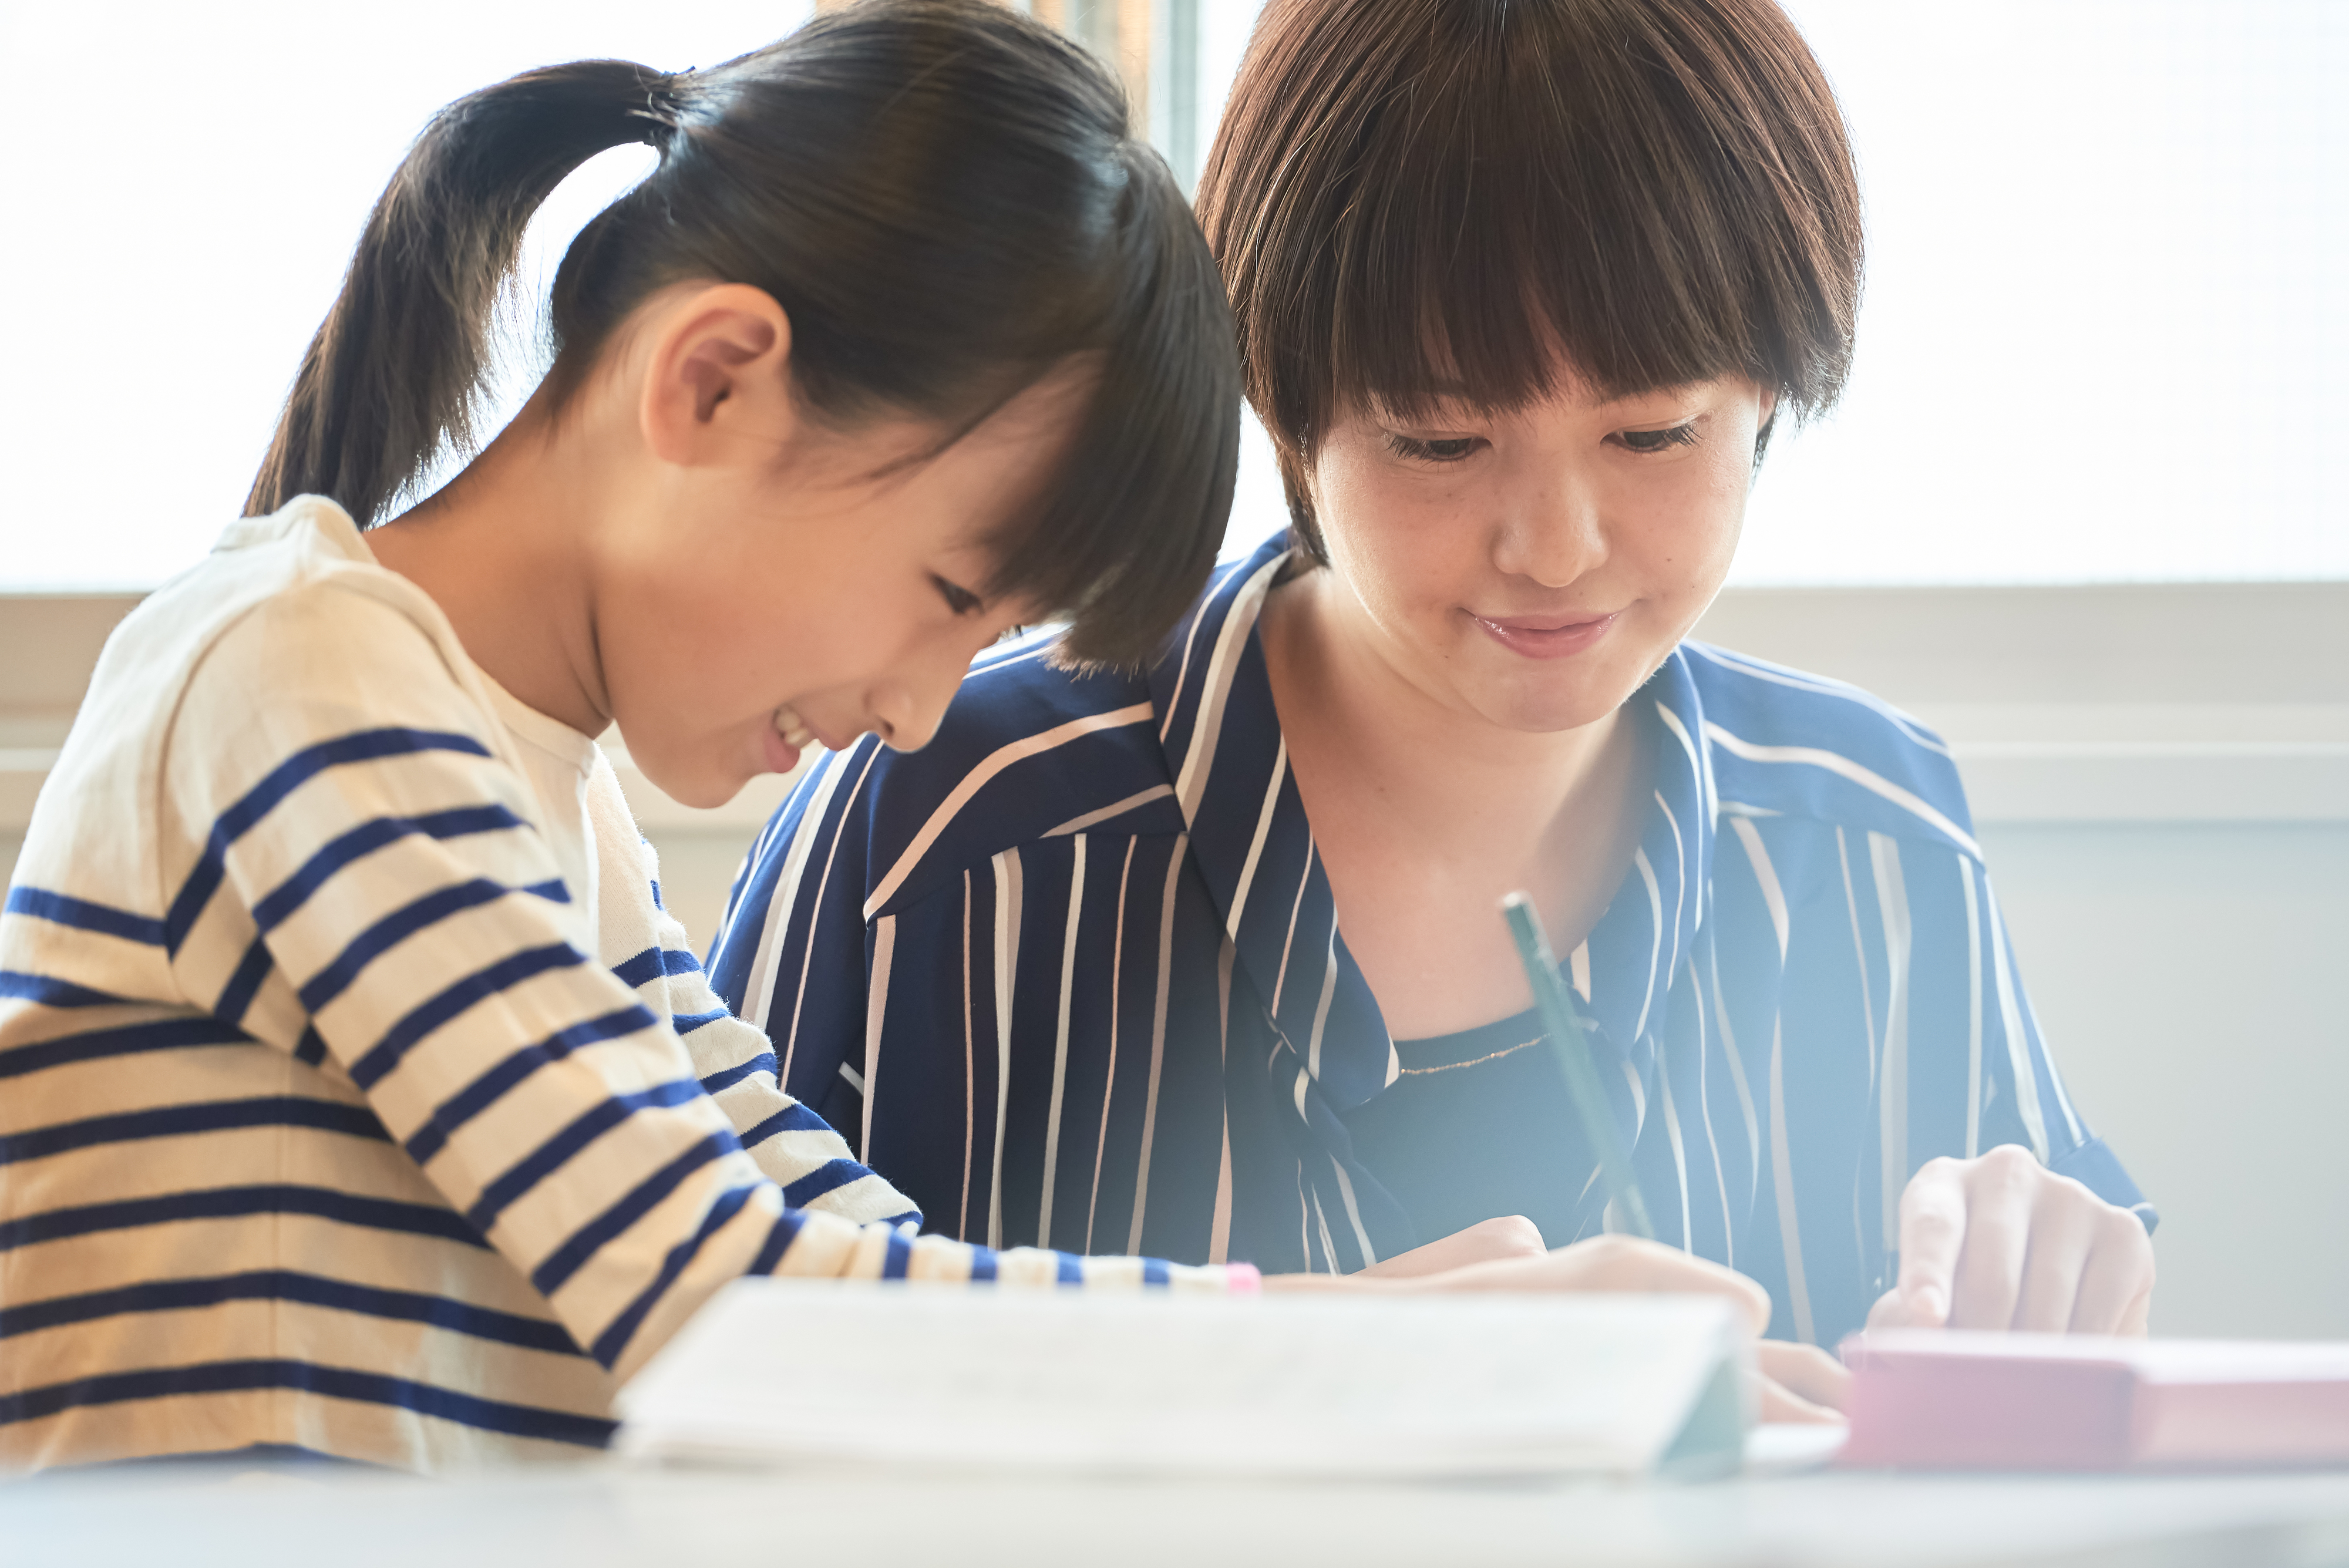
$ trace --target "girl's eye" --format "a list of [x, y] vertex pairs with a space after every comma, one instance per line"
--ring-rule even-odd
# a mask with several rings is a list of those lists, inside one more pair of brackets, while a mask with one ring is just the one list
[[1457, 463], [1468, 458], [1482, 442], [1480, 438], [1452, 438], [1423, 440], [1392, 433], [1387, 440], [1390, 449], [1398, 456], [1410, 461], [1440, 463]]
[[1617, 439], [1629, 450], [1636, 453], [1655, 453], [1678, 446], [1694, 446], [1699, 439], [1695, 421], [1692, 421], [1663, 430], [1619, 432]]
[[957, 616], [966, 616], [975, 613], [982, 607], [982, 601], [978, 595], [943, 577], [933, 574], [930, 579], [953, 613]]

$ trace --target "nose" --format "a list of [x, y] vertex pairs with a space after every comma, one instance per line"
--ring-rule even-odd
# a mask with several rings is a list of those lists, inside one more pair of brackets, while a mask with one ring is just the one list
[[913, 753], [932, 740], [979, 646], [969, 646], [966, 638], [936, 642], [914, 654], [905, 664], [868, 690], [866, 701], [873, 731], [893, 750]]
[[934, 736], [945, 711], [945, 701], [924, 701], [902, 682], [891, 681], [873, 689], [867, 696], [871, 730], [891, 749], [905, 753], [919, 750]]
[[1569, 467], [1561, 465], [1503, 514], [1494, 550], [1495, 565], [1508, 574], [1526, 577], [1545, 587], [1558, 588], [1571, 584], [1603, 564], [1609, 553], [1603, 507], [1597, 487]]

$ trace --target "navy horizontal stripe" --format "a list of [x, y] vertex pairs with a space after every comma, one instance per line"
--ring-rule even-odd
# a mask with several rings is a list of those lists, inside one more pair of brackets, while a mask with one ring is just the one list
[[800, 1212], [787, 1208], [777, 1219], [765, 1241], [746, 1272], [750, 1276], [771, 1275], [803, 1226], [803, 1217]]
[[395, 1321], [421, 1324], [481, 1339], [554, 1354], [581, 1354], [566, 1331], [554, 1322], [478, 1307], [458, 1300], [413, 1292], [388, 1290], [291, 1271], [271, 1270], [203, 1278], [171, 1280], [19, 1304], [0, 1310], [0, 1338], [134, 1314], [199, 1309], [234, 1302], [288, 1302]]
[[616, 1364], [645, 1318], [711, 1237], [737, 1215], [758, 1188], [754, 1185], [732, 1188], [720, 1195], [692, 1235], [670, 1249], [654, 1280], [595, 1339], [590, 1354], [607, 1369]]
[[165, 946], [175, 955], [224, 875], [226, 850], [301, 784], [331, 767], [431, 751], [447, 751], [491, 759], [491, 751], [471, 735], [392, 727], [352, 733], [303, 749], [281, 763], [217, 819], [208, 836], [205, 850], [184, 881], [165, 919]]
[[502, 1211], [601, 1135], [643, 1108], [682, 1106], [702, 1097], [698, 1080], [682, 1079], [629, 1094], [613, 1096], [595, 1105], [490, 1183], [467, 1212], [467, 1220], [486, 1234]]
[[165, 937], [162, 919], [27, 885], [8, 889], [5, 905], [7, 914], [23, 915], [95, 933], [108, 935], [147, 945], [161, 945]]
[[843, 1158], [831, 1160], [817, 1169], [790, 1183], [784, 1189], [784, 1200], [790, 1207], [802, 1208], [827, 1193], [852, 1183], [871, 1173], [866, 1168], [854, 1159]]
[[912, 1244], [902, 1232], [893, 1231], [886, 1239], [881, 1277], [885, 1280], [902, 1280], [906, 1277], [911, 1261]]
[[87, 1234], [198, 1220], [298, 1214], [363, 1228], [432, 1237], [486, 1250], [488, 1244], [460, 1215], [444, 1208], [361, 1197], [328, 1189], [284, 1184], [212, 1189], [50, 1210], [0, 1224], [0, 1251]]
[[158, 1051], [254, 1043], [240, 1029], [215, 1018], [179, 1016], [109, 1029], [82, 1033], [18, 1046], [0, 1053], [0, 1078], [15, 1077], [64, 1064]]
[[724, 1069], [700, 1080], [705, 1092], [715, 1095], [760, 1072], [774, 1075], [778, 1073], [779, 1064], [775, 1055], [770, 1050], [734, 1066]]
[[0, 970], [0, 999], [19, 999], [58, 1009], [122, 1004], [130, 1000], [49, 976]]
[[315, 853], [296, 872], [254, 904], [253, 914], [257, 929], [265, 933], [285, 920], [334, 874], [355, 860], [405, 836], [419, 835], [439, 840], [528, 826], [504, 805], [491, 805], [453, 809], [412, 816], [388, 816], [373, 819], [343, 834]]
[[791, 1131], [833, 1132], [831, 1125], [802, 1105], [793, 1102], [754, 1126], [741, 1135], [745, 1148], [750, 1147], [781, 1133]]
[[689, 950], [662, 949], [656, 945], [613, 967], [613, 972], [632, 988], [638, 988], [662, 976], [699, 972], [702, 965]]
[[969, 1278], [975, 1282], [991, 1282], [998, 1279], [998, 1255], [993, 1250], [981, 1246], [973, 1246]]
[[298, 994], [305, 1009], [316, 1015], [348, 987], [373, 960], [411, 936], [466, 910], [493, 902], [512, 892], [529, 893], [559, 903], [569, 903], [569, 892], [559, 879], [516, 888], [489, 878], [475, 878], [435, 889], [387, 915], [353, 939], [335, 959], [302, 986]]
[[389, 1137], [373, 1112], [366, 1106], [297, 1096], [267, 1096], [232, 1101], [179, 1104], [152, 1109], [98, 1116], [0, 1137], [0, 1165], [44, 1158], [93, 1146], [261, 1127], [304, 1127], [382, 1141]]
[[232, 1023], [241, 1023], [256, 992], [273, 967], [272, 956], [264, 939], [256, 936], [246, 950], [236, 970], [214, 1003], [212, 1010], [216, 1015]]
[[594, 1449], [605, 1446], [616, 1424], [609, 1420], [492, 1400], [420, 1382], [286, 1359], [212, 1362], [186, 1366], [107, 1375], [37, 1387], [0, 1398], [0, 1426], [42, 1418], [68, 1409], [142, 1400], [270, 1389], [287, 1389], [402, 1409], [483, 1430]]
[[1081, 1285], [1083, 1282], [1082, 1267], [1079, 1260], [1067, 1253], [1054, 1253], [1056, 1263], [1056, 1282], [1061, 1285]]
[[542, 1066], [566, 1056], [578, 1048], [657, 1026], [657, 1019], [642, 1007], [633, 1005], [561, 1031], [537, 1045], [517, 1051], [441, 1105], [407, 1142], [408, 1154], [420, 1165], [435, 1157], [456, 1130]]
[[722, 1006], [704, 1012], [686, 1014], [672, 1014], [672, 1026], [677, 1033], [681, 1036], [730, 1016], [729, 1011]]
[[1145, 1257], [1143, 1261], [1143, 1283], [1148, 1286], [1164, 1286], [1170, 1282], [1170, 1271], [1165, 1260]]
[[533, 1285], [551, 1296], [600, 1249], [670, 1194], [697, 1170], [740, 1149], [732, 1133], [720, 1131], [697, 1142], [572, 1236], [530, 1274]]
[[408, 1013], [349, 1068], [352, 1080], [362, 1088], [367, 1088], [393, 1069], [406, 1051], [437, 1028], [488, 997], [547, 971], [585, 963], [586, 960], [567, 943], [557, 943], [516, 952], [450, 985]]

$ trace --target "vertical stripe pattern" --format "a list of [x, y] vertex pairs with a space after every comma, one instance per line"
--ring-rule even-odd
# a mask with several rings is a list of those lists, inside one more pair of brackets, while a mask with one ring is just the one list
[[[1271, 700], [1257, 620], [1284, 559], [1278, 540], [1222, 573], [1146, 671], [1066, 670], [1028, 649], [978, 662], [929, 749], [878, 757], [838, 832], [864, 885], [820, 896], [788, 875], [789, 835], [765, 836], [769, 899], [740, 899], [713, 952], [715, 983], [750, 1016], [801, 1019], [788, 1087], [867, 1132], [860, 1154], [926, 1205], [986, 1211], [990, 1241], [1078, 1248], [1103, 1240], [1186, 1261], [1250, 1260], [1269, 1270], [1351, 1270], [1420, 1242], [1396, 1198], [1354, 1156], [1348, 1119], [1397, 1082], [1398, 1053], [1344, 938]], [[1607, 1062], [1608, 1094], [1667, 1240], [1760, 1278], [1777, 1303], [1776, 1332], [1830, 1343], [1863, 1318], [1894, 1240], [1899, 1190], [1923, 1160], [2014, 1141], [2121, 1203], [2137, 1200], [2125, 1172], [2078, 1120], [2038, 1033], [1946, 747], [1916, 722], [1855, 689], [1692, 643], [1677, 649], [1635, 700], [1655, 717], [1654, 794], [1623, 884], [1568, 964]], [[895, 949], [883, 1047], [890, 1082], [857, 1106], [832, 1064], [864, 1054], [869, 932], [892, 921]], [[816, 953], [802, 984], [760, 956], [779, 929]], [[1564, 1241], [1605, 1225], [1596, 1182], [1583, 1189]], [[976, 1139], [937, 1123], [972, 1102], [993, 1110]], [[822, 778], [804, 784], [780, 820], [819, 816]], [[1555, 1129], [1572, 1169], [1596, 1171], [1577, 1126]]]

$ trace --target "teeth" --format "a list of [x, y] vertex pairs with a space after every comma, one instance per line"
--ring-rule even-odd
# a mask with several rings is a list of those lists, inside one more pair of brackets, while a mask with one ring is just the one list
[[793, 708], [787, 705], [778, 709], [774, 713], [772, 722], [777, 733], [796, 750], [803, 750], [814, 743], [814, 738], [812, 732]]

